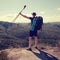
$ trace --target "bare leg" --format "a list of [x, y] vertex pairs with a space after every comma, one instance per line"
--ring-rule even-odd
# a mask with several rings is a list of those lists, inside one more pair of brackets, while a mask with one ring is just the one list
[[31, 48], [32, 42], [32, 37], [29, 37], [29, 47], [27, 48]]
[[35, 43], [34, 47], [37, 47], [38, 41], [38, 39], [35, 35], [34, 40], [35, 38]]

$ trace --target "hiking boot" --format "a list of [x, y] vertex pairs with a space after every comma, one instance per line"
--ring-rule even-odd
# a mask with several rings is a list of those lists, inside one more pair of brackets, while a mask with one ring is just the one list
[[40, 48], [43, 50], [46, 48], [42, 47]]
[[38, 49], [38, 47], [36, 47], [34, 48]]
[[29, 51], [32, 51], [32, 49], [30, 48], [26, 49]]

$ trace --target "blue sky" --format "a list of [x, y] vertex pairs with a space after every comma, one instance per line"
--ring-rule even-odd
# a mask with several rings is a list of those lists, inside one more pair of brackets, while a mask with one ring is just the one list
[[[48, 23], [49, 22], [60, 22], [60, 0], [0, 0], [0, 21], [7, 21], [12, 22], [12, 21], [18, 13], [23, 7], [24, 5], [28, 6], [26, 8], [22, 13], [28, 16], [32, 16], [31, 15], [32, 12], [36, 12], [38, 16], [43, 16], [44, 20], [44, 22]], [[18, 23], [21, 22], [25, 22], [26, 23], [31, 21], [29, 20], [28, 20], [20, 16], [19, 17], [15, 22], [17, 23], [18, 21]]]

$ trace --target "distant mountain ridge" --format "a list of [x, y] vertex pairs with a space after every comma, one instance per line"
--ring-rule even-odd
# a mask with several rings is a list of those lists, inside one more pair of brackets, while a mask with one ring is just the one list
[[[18, 46], [21, 46], [24, 47], [28, 45], [28, 36], [29, 36], [29, 30], [30, 30], [30, 23], [28, 23], [26, 24], [26, 23], [9, 23], [9, 22], [2, 22], [2, 21], [0, 22], [0, 49], [7, 48], [13, 46], [13, 47], [18, 47]], [[40, 43], [43, 43], [44, 42], [44, 43], [53, 44], [56, 42], [56, 40], [60, 40], [60, 23], [58, 22], [57, 23], [45, 23], [43, 25], [42, 31], [38, 33], [38, 36]], [[54, 41], [52, 42], [52, 41]], [[54, 43], [53, 42], [54, 42]]]

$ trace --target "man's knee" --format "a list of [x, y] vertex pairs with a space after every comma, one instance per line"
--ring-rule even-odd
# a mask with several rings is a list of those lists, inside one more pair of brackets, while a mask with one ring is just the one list
[[38, 37], [36, 36], [34, 36], [34, 39], [38, 39]]
[[29, 39], [32, 39], [32, 37], [29, 37]]

